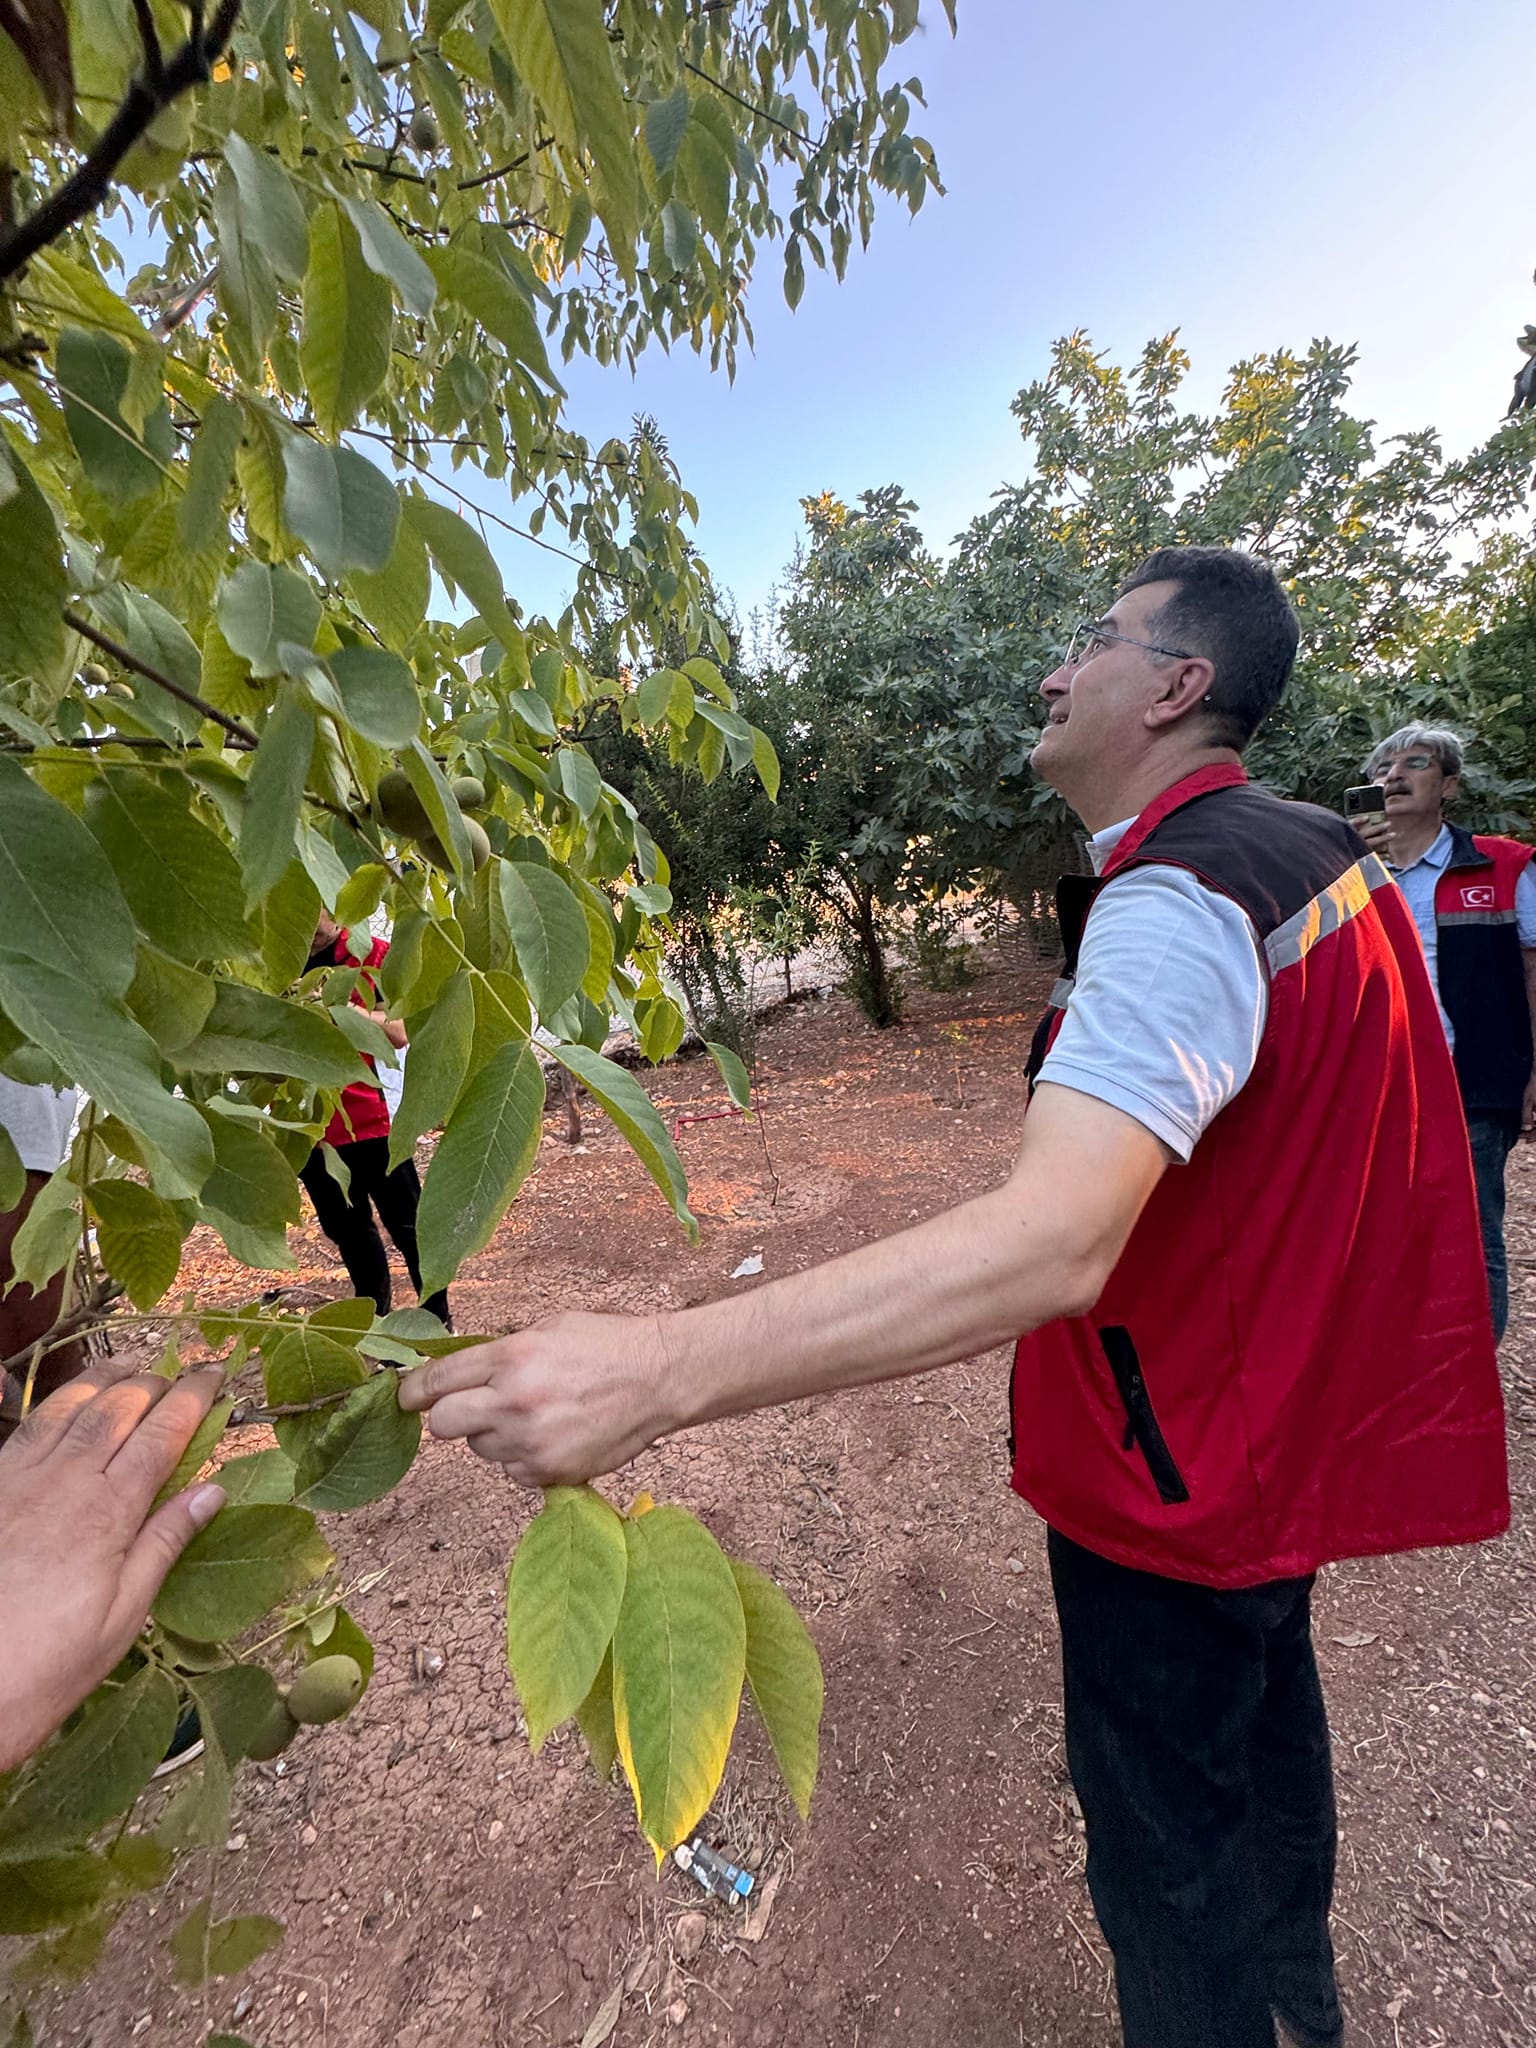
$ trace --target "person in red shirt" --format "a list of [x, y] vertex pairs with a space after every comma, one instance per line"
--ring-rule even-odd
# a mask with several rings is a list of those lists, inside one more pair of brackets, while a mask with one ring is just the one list
[[[322, 1229], [340, 1253], [357, 1296], [373, 1298], [381, 1315], [389, 1312], [392, 1298], [391, 1277], [380, 1222], [398, 1249], [420, 1297], [421, 1279], [415, 1227], [422, 1186], [413, 1158], [389, 1169], [390, 1114], [381, 1088], [361, 1082], [347, 1087], [323, 1138], [299, 1172]], [[372, 975], [388, 954], [388, 942], [374, 938], [360, 963], [350, 953], [347, 933], [322, 909], [306, 969], [360, 965], [369, 991], [375, 990]], [[367, 1012], [398, 1048], [406, 1044], [405, 1026], [378, 1006]], [[446, 1290], [420, 1300], [422, 1306], [452, 1328]], [[349, 1171], [346, 1192], [330, 1171], [322, 1146], [332, 1146]], [[362, 1007], [369, 1007], [360, 989], [352, 999]]]

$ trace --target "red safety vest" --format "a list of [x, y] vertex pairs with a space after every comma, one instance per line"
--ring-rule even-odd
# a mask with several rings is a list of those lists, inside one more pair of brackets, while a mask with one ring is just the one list
[[[1465, 1127], [1451, 1063], [1411, 914], [1383, 867], [1333, 814], [1256, 791], [1237, 767], [1204, 770], [1159, 795], [1124, 834], [1099, 879], [1067, 878], [1059, 898], [1070, 973], [1096, 891], [1133, 863], [1182, 865], [1248, 912], [1268, 959], [1270, 1007], [1251, 1079], [1201, 1137], [1188, 1165], [1171, 1167], [1150, 1198], [1091, 1316], [1060, 1319], [1019, 1340], [1012, 1383], [1015, 1488], [1061, 1533], [1114, 1562], [1224, 1589], [1307, 1573], [1333, 1559], [1490, 1538], [1509, 1523], [1503, 1416]], [[1032, 1075], [1062, 1020], [1058, 1005], [1037, 1034]]]

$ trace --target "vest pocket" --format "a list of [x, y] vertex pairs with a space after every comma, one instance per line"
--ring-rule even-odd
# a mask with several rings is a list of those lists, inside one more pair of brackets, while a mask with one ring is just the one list
[[1134, 1446], [1141, 1451], [1162, 1503], [1170, 1505], [1185, 1503], [1191, 1496], [1156, 1418], [1133, 1341], [1124, 1326], [1107, 1326], [1098, 1332], [1103, 1351], [1126, 1411], [1127, 1422], [1122, 1447], [1128, 1453]]

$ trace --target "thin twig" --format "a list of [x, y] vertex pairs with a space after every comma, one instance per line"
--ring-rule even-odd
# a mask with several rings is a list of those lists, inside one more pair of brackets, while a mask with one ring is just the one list
[[781, 1184], [769, 1148], [764, 1109], [760, 1102], [754, 1105], [754, 1117], [758, 1130], [765, 1163], [771, 1183], [770, 1209], [776, 1209]]
[[219, 275], [219, 266], [216, 260], [205, 271], [201, 277], [192, 284], [182, 296], [164, 309], [151, 330], [156, 339], [165, 339], [188, 318], [199, 302], [213, 287]]
[[280, 1404], [258, 1407], [239, 1406], [231, 1412], [225, 1427], [232, 1428], [268, 1423], [275, 1419], [314, 1412], [337, 1404], [358, 1390], [355, 1386], [349, 1386], [305, 1402]]
[[887, 1946], [875, 1963], [870, 1973], [872, 1975], [879, 1970], [892, 1953], [907, 1931], [907, 1924], [903, 1923], [897, 1934]]
[[715, 89], [744, 109], [790, 136], [800, 143], [810, 145], [818, 151], [821, 143], [811, 144], [811, 138], [806, 130], [794, 128], [756, 103], [746, 98], [695, 64], [686, 60], [683, 68]]
[[163, 88], [165, 66], [157, 32], [148, 0], [133, 0], [134, 10], [144, 51], [146, 76], [151, 86], [157, 91]]
[[72, 609], [65, 609], [65, 621], [71, 628], [118, 661], [120, 665], [139, 674], [222, 728], [243, 748], [253, 751], [259, 744], [258, 735], [243, 723], [230, 717], [153, 666], [145, 662]]
[[57, 1321], [34, 1342], [0, 1361], [0, 1373], [15, 1372], [26, 1364], [34, 1374], [40, 1358], [85, 1331], [95, 1317], [126, 1291], [118, 1282], [103, 1283], [92, 1297]]
[[98, 141], [74, 174], [38, 205], [31, 214], [0, 237], [0, 283], [18, 273], [32, 257], [105, 202], [120, 163], [161, 112], [184, 92], [210, 79], [214, 61], [221, 55], [240, 12], [241, 0], [221, 0], [218, 11], [206, 32], [195, 15], [192, 34], [167, 64], [160, 64], [158, 76], [150, 75], [153, 60], [146, 49], [146, 71], [133, 79]]

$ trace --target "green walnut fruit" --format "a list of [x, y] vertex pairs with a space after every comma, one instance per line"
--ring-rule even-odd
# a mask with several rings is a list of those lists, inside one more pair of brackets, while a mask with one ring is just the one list
[[417, 107], [413, 113], [409, 127], [409, 137], [412, 147], [423, 153], [433, 153], [440, 147], [441, 137], [437, 122], [430, 110], [424, 107]]
[[108, 686], [111, 680], [110, 673], [104, 665], [97, 661], [87, 661], [81, 669], [81, 678], [89, 687], [104, 688]]
[[413, 839], [421, 839], [431, 834], [432, 828], [428, 814], [408, 776], [401, 769], [391, 769], [381, 777], [376, 792], [376, 809], [383, 823], [397, 835]]
[[290, 1711], [286, 1701], [279, 1696], [274, 1702], [247, 1745], [246, 1753], [249, 1758], [258, 1761], [268, 1761], [280, 1754], [292, 1742], [300, 1724]]
[[[492, 849], [485, 829], [474, 818], [464, 818], [463, 825], [470, 844], [472, 866], [477, 872], [490, 859]], [[454, 866], [451, 854], [434, 833], [428, 832], [417, 838], [417, 851], [434, 866], [445, 873], [454, 872]]]
[[450, 786], [452, 794], [461, 811], [470, 812], [484, 808], [487, 800], [487, 794], [484, 783], [476, 776], [464, 775], [454, 779]]
[[107, 693], [115, 697], [125, 699], [133, 699], [135, 695], [133, 687], [125, 681], [120, 679], [109, 681], [106, 686]]
[[287, 1695], [286, 1710], [295, 1722], [306, 1725], [324, 1724], [342, 1718], [354, 1706], [364, 1687], [362, 1668], [354, 1658], [340, 1653], [320, 1658], [307, 1666], [295, 1680]]

